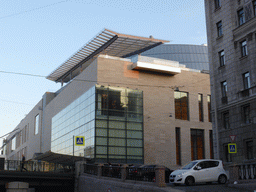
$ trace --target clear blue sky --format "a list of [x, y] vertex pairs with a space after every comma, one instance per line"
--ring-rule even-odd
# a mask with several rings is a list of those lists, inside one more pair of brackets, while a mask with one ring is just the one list
[[[169, 40], [171, 44], [207, 44], [205, 20], [204, 5], [204, 0], [95, 0], [46, 0], [42, 1], [28, 0], [1, 0], [0, 15], [0, 87], [0, 136], [13, 130], [25, 116], [41, 98], [46, 91], [56, 91], [62, 86], [43, 77], [36, 77], [6, 73], [3, 72], [10, 72], [32, 74], [44, 76], [48, 75], [85, 44], [105, 28], [121, 33], [148, 37], [152, 34], [154, 38]], [[3, 143], [0, 138], [0, 145]]]

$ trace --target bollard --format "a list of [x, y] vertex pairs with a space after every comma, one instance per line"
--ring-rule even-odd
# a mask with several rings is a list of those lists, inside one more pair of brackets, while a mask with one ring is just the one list
[[121, 166], [121, 180], [124, 182], [126, 180], [127, 176], [127, 170], [125, 169], [129, 166], [126, 164], [125, 164]]
[[102, 168], [103, 170], [103, 164], [98, 164], [98, 171], [97, 176], [99, 180], [102, 176], [102, 170], [103, 172]]
[[157, 166], [155, 169], [156, 183], [158, 187], [166, 187], [165, 178], [165, 167], [163, 166]]

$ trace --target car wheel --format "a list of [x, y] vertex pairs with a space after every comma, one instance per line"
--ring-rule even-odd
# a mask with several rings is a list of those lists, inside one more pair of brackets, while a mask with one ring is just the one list
[[189, 186], [193, 184], [194, 184], [194, 178], [191, 176], [190, 176], [186, 178], [185, 183], [188, 187]]
[[220, 175], [218, 179], [218, 183], [221, 184], [225, 184], [227, 181], [227, 177], [224, 175]]

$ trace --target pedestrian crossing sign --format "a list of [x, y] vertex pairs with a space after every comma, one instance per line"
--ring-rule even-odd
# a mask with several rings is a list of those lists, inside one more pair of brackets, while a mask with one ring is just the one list
[[237, 148], [235, 143], [229, 143], [228, 146], [229, 153], [237, 153]]
[[85, 137], [83, 136], [76, 136], [75, 139], [75, 145], [78, 146], [85, 146], [85, 141], [84, 143]]

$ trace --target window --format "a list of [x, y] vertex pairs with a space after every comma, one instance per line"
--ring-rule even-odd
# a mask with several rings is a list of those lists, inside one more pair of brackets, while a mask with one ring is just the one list
[[214, 158], [213, 151], [213, 134], [212, 130], [209, 130], [209, 136], [210, 150], [210, 159], [213, 159]]
[[35, 135], [38, 134], [39, 126], [39, 114], [35, 116]]
[[222, 96], [223, 97], [227, 97], [227, 83], [228, 82], [224, 81], [222, 82], [221, 82]]
[[250, 105], [245, 105], [247, 106], [242, 106], [242, 119], [243, 123], [248, 124], [250, 123]]
[[249, 72], [247, 72], [243, 74], [243, 79], [244, 89], [249, 89], [250, 87], [250, 76]]
[[225, 66], [225, 57], [224, 50], [223, 50], [219, 52], [219, 57], [220, 67]]
[[191, 159], [194, 160], [200, 159], [204, 159], [204, 130], [200, 129], [191, 129]]
[[247, 48], [247, 44], [246, 40], [242, 42], [241, 43], [241, 56], [243, 57], [248, 55]]
[[243, 8], [242, 10], [241, 8], [238, 12], [238, 21], [239, 25], [243, 25], [241, 24], [245, 23], [245, 16]]
[[254, 141], [250, 140], [245, 142], [246, 146], [246, 159], [249, 159], [247, 160], [252, 159], [254, 158], [253, 155], [253, 142]]
[[221, 4], [220, 0], [215, 0], [215, 9], [219, 8], [221, 5]]
[[180, 132], [180, 128], [176, 127], [175, 131], [176, 135], [176, 163], [177, 165], [181, 165], [181, 142], [180, 144], [181, 139]]
[[20, 145], [24, 144], [23, 143], [23, 129], [20, 133]]
[[225, 155], [224, 160], [227, 162], [232, 162], [231, 153], [229, 153], [228, 146], [228, 144], [224, 144], [224, 153]]
[[188, 93], [184, 92], [175, 91], [174, 93], [175, 101], [175, 117], [176, 119], [187, 120], [189, 119], [188, 108]]
[[199, 121], [202, 122], [203, 122], [203, 95], [202, 94], [198, 94], [198, 100], [199, 114]]
[[220, 21], [216, 24], [217, 26], [217, 36], [219, 37], [223, 35], [222, 26], [222, 21]]
[[12, 140], [11, 147], [11, 151], [14, 151], [16, 148], [16, 138], [15, 136]]
[[208, 121], [211, 122], [212, 122], [211, 111], [211, 96], [209, 95], [207, 95], [208, 111]]
[[223, 120], [223, 125], [224, 129], [229, 129], [230, 128], [229, 117], [229, 112], [225, 112], [222, 114]]

